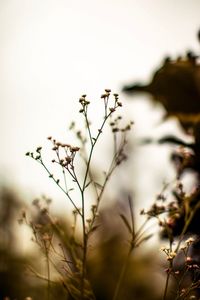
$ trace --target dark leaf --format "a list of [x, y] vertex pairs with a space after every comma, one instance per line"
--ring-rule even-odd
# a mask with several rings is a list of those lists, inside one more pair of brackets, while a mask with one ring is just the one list
[[124, 223], [130, 233], [132, 233], [132, 230], [130, 225], [126, 217], [122, 214], [120, 214], [120, 216]]

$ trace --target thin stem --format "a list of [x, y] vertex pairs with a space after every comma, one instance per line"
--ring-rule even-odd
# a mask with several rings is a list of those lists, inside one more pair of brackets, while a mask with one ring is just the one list
[[170, 272], [168, 272], [166, 280], [165, 287], [164, 291], [163, 300], [166, 300], [168, 287], [169, 283], [170, 276]]
[[175, 252], [178, 252], [179, 249], [182, 241], [187, 230], [192, 220], [195, 213], [196, 213], [197, 209], [199, 209], [200, 205], [199, 202], [195, 207], [190, 213], [189, 217], [185, 223], [184, 227], [180, 236], [178, 244], [175, 250]]
[[[97, 212], [100, 204], [100, 202], [102, 197], [108, 182], [115, 168], [115, 167], [112, 166], [113, 163], [112, 162], [109, 170], [104, 181], [104, 182], [102, 186], [102, 188], [99, 195], [97, 195], [96, 206], [96, 210]], [[88, 230], [88, 234], [90, 233], [93, 227], [94, 223], [96, 219], [96, 215], [95, 213], [90, 224], [90, 229]]]
[[45, 254], [46, 258], [47, 268], [47, 299], [49, 300], [50, 298], [50, 270], [49, 255], [49, 249], [47, 245], [46, 241], [44, 241]]
[[100, 135], [101, 135], [103, 128], [107, 120], [110, 116], [112, 113], [111, 111], [109, 114], [105, 116], [101, 126], [96, 137], [95, 139], [94, 137], [94, 142], [92, 144], [88, 159], [86, 170], [83, 183], [83, 187], [82, 190], [84, 190], [86, 183], [90, 167], [92, 157], [94, 149], [95, 146], [98, 140]]
[[73, 200], [70, 196], [68, 192], [63, 189], [63, 188], [52, 175], [48, 168], [46, 166], [43, 162], [44, 161], [40, 160], [41, 165], [43, 166], [49, 175], [57, 185], [64, 193], [68, 198], [76, 210], [81, 217], [82, 215], [79, 209], [76, 205]]
[[86, 119], [86, 124], [88, 132], [91, 145], [92, 146], [93, 145], [93, 141], [90, 127], [89, 121], [87, 115], [87, 111], [88, 110], [84, 111], [85, 121]]
[[134, 232], [134, 219], [133, 210], [132, 203], [130, 195], [129, 195], [128, 199], [130, 212], [131, 216], [131, 220], [132, 232]]
[[149, 220], [149, 218], [147, 218], [144, 222], [139, 228], [135, 234], [134, 236], [134, 240], [139, 239], [139, 234], [140, 236], [144, 233], [141, 233], [143, 229]]
[[48, 281], [49, 279], [50, 283], [55, 284], [57, 284], [57, 281], [54, 281], [47, 278], [47, 277], [40, 274], [36, 271], [30, 266], [29, 265], [27, 269], [35, 275], [33, 276], [35, 276], [40, 279], [46, 281]]
[[[170, 274], [171, 269], [172, 271], [173, 265], [173, 261], [170, 260], [169, 263], [169, 270], [167, 274], [165, 285], [163, 297], [163, 300], [166, 300], [167, 294], [169, 284]], [[169, 247], [171, 253], [172, 251], [172, 247], [173, 241], [170, 239], [170, 244]], [[168, 232], [169, 236], [169, 239], [170, 237], [170, 235]]]
[[132, 251], [132, 246], [129, 250], [128, 254], [125, 261], [124, 260], [124, 264], [123, 264], [121, 272], [118, 280], [117, 285], [115, 289], [114, 295], [112, 299], [113, 300], [117, 300], [118, 296], [119, 296], [119, 292], [124, 279], [125, 274], [128, 266], [130, 256]]
[[[93, 154], [94, 148], [98, 140], [104, 126], [108, 118], [111, 114], [111, 112], [107, 115], [105, 115], [104, 119], [100, 128], [98, 131], [98, 133], [91, 143], [91, 147], [87, 163], [85, 174], [82, 186], [82, 189], [79, 185], [80, 192], [81, 190], [82, 209], [82, 213], [81, 217], [82, 221], [83, 239], [83, 253], [82, 268], [81, 287], [81, 296], [83, 300], [84, 298], [84, 282], [86, 270], [87, 250], [87, 245], [88, 237], [86, 232], [85, 215], [85, 191], [87, 179], [90, 172], [90, 167]], [[87, 127], [90, 128], [89, 123], [87, 123]], [[92, 139], [90, 130], [89, 133], [91, 139]]]
[[117, 151], [117, 136], [115, 132], [113, 133], [114, 145], [113, 149], [114, 147], [114, 157], [116, 155]]
[[188, 270], [184, 267], [182, 276], [181, 277], [177, 283], [178, 287], [176, 299], [174, 300], [178, 300], [180, 295], [181, 285], [184, 279], [184, 278], [187, 274], [186, 270], [187, 271]]
[[64, 181], [66, 192], [67, 193], [68, 192], [67, 183], [66, 176], [65, 169], [66, 168], [62, 167], [63, 177], [64, 177]]
[[[60, 151], [56, 150], [56, 154], [59, 162], [59, 166], [60, 165], [61, 165], [63, 174], [64, 182], [66, 193], [68, 193], [67, 182], [66, 178], [65, 169], [62, 164], [60, 164], [60, 160], [59, 152]], [[66, 150], [65, 151], [66, 153]], [[66, 154], [67, 156], [67, 153]]]
[[138, 230], [136, 234], [134, 232], [134, 227], [131, 229], [133, 230], [132, 235], [132, 239], [130, 243], [130, 247], [125, 261], [124, 262], [119, 278], [117, 283], [113, 298], [111, 299], [113, 300], [117, 300], [119, 294], [120, 288], [123, 282], [128, 265], [131, 254], [134, 249], [136, 244], [136, 240], [140, 238], [140, 234], [142, 231], [142, 230], [146, 224], [149, 220], [150, 219], [146, 219], [145, 221]]

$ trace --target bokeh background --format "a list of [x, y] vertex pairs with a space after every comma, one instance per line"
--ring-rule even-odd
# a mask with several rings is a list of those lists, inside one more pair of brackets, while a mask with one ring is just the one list
[[[200, 2], [196, 0], [187, 1], [181, 0], [174, 1], [170, 0], [110, 0], [80, 1], [58, 0], [0, 0], [0, 101], [1, 105], [0, 118], [1, 151], [0, 160], [0, 180], [19, 190], [27, 196], [28, 202], [33, 196], [44, 193], [56, 196], [58, 191], [45, 175], [41, 173], [41, 169], [24, 155], [28, 151], [33, 150], [37, 146], [46, 143], [46, 137], [50, 135], [67, 140], [67, 129], [70, 122], [76, 115], [78, 108], [78, 97], [85, 92], [91, 100], [97, 101], [104, 88], [110, 88], [115, 92], [119, 92], [125, 104], [124, 115], [136, 122], [133, 134], [137, 138], [141, 136], [150, 136], [164, 128], [157, 125], [162, 114], [162, 108], [154, 105], [143, 96], [133, 102], [120, 92], [123, 85], [133, 81], [148, 81], [152, 73], [167, 55], [175, 57], [187, 50], [199, 50], [196, 34], [199, 27], [200, 13]], [[166, 179], [167, 165], [163, 159], [163, 155], [167, 157], [168, 153], [166, 146], [159, 150], [160, 156], [153, 146], [146, 149], [135, 149], [133, 160], [129, 166], [130, 176], [121, 176], [127, 185], [133, 184], [138, 199], [145, 199], [147, 194], [154, 193], [156, 188]], [[174, 130], [174, 122], [167, 122], [164, 127], [166, 131]], [[99, 112], [94, 111], [94, 120]], [[145, 189], [140, 187], [145, 181]]]
[[[122, 114], [125, 121], [133, 120], [135, 123], [129, 137], [130, 145], [128, 149], [129, 160], [116, 172], [104, 201], [111, 204], [101, 214], [103, 229], [97, 232], [98, 247], [91, 258], [91, 276], [98, 299], [111, 299], [126, 250], [127, 232], [119, 217], [120, 212], [127, 213], [128, 206], [125, 199], [129, 193], [133, 198], [133, 206], [136, 217], [134, 221], [139, 225], [139, 210], [148, 207], [162, 189], [164, 183], [173, 182], [176, 176], [176, 169], [170, 160], [175, 145], [158, 145], [154, 142], [144, 146], [143, 141], [147, 139], [155, 141], [161, 137], [171, 134], [178, 136], [185, 140], [189, 139], [174, 117], [163, 122], [164, 108], [146, 95], [129, 96], [121, 91], [123, 86], [133, 82], [149, 82], [154, 71], [158, 69], [167, 55], [174, 59], [190, 50], [199, 53], [199, 44], [197, 40], [197, 33], [200, 27], [200, 0], [194, 0], [76, 0], [0, 0], [0, 189], [0, 299], [16, 298], [23, 299], [67, 299], [61, 285], [52, 289], [52, 298], [48, 297], [42, 281], [26, 273], [27, 266], [36, 265], [36, 270], [46, 277], [46, 263], [41, 251], [31, 240], [33, 234], [30, 229], [19, 225], [26, 214], [21, 212], [24, 208], [37, 225], [48, 225], [44, 212], [35, 201], [35, 207], [31, 206], [32, 200], [41, 195], [50, 196], [53, 200], [52, 205], [56, 216], [62, 211], [64, 218], [64, 239], [68, 240], [71, 227], [70, 211], [67, 207], [66, 199], [37, 163], [27, 157], [25, 153], [44, 145], [44, 150], [48, 148], [46, 137], [50, 135], [64, 142], [74, 142], [68, 128], [72, 120], [80, 119], [78, 98], [85, 93], [93, 103], [90, 118], [95, 127], [100, 119], [99, 111], [100, 97], [106, 87], [119, 94], [123, 103]], [[131, 258], [126, 282], [122, 299], [161, 299], [164, 281], [163, 271], [165, 267], [159, 258], [157, 242], [159, 238], [157, 234], [143, 247]], [[94, 170], [98, 172], [105, 168], [112, 153], [112, 143], [107, 132], [95, 156]], [[63, 236], [56, 237], [63, 242]], [[28, 221], [29, 227], [33, 224]], [[62, 218], [57, 219], [62, 222]]]

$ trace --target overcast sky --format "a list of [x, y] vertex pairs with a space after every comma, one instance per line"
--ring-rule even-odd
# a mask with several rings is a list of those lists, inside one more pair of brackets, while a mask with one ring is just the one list
[[26, 158], [23, 153], [42, 143], [49, 134], [66, 137], [66, 128], [78, 107], [77, 100], [82, 93], [87, 93], [90, 98], [98, 99], [104, 88], [111, 88], [114, 92], [119, 92], [123, 84], [135, 80], [147, 80], [152, 72], [160, 63], [165, 55], [177, 56], [187, 49], [200, 50], [195, 36], [200, 25], [200, 0], [94, 0], [0, 0], [0, 131], [1, 141], [0, 170], [1, 180], [7, 178], [9, 183], [31, 192], [41, 193], [49, 190], [43, 182], [40, 168]]

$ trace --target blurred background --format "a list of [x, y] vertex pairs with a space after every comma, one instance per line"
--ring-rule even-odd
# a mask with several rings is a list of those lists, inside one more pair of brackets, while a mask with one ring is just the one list
[[[155, 104], [149, 96], [144, 94], [133, 96], [122, 92], [122, 88], [129, 83], [150, 81], [153, 73], [162, 63], [165, 57], [169, 56], [174, 59], [190, 50], [199, 53], [199, 44], [197, 38], [197, 33], [200, 27], [200, 0], [139, 0], [98, 0], [94, 1], [44, 0], [0, 0], [0, 131], [1, 140], [0, 171], [1, 199], [0, 207], [1, 243], [0, 251], [5, 263], [0, 265], [1, 279], [5, 278], [5, 291], [9, 290], [8, 278], [16, 278], [19, 272], [13, 274], [13, 267], [21, 269], [20, 259], [25, 264], [23, 255], [30, 247], [26, 239], [28, 231], [17, 227], [18, 213], [36, 197], [42, 194], [46, 194], [54, 199], [53, 205], [58, 211], [62, 209], [65, 202], [64, 197], [37, 164], [25, 156], [26, 151], [32, 151], [38, 146], [47, 146], [46, 137], [50, 135], [66, 143], [70, 138], [68, 129], [72, 120], [79, 120], [79, 107], [78, 98], [85, 93], [94, 103], [98, 101], [105, 88], [110, 88], [113, 92], [118, 93], [123, 104], [122, 114], [125, 119], [135, 121], [134, 127], [130, 135], [131, 151], [129, 151], [129, 160], [117, 174], [112, 182], [108, 198], [116, 200], [129, 191], [134, 197], [134, 208], [137, 214], [141, 208], [149, 206], [157, 193], [161, 191], [164, 183], [169, 182], [175, 178], [176, 171], [170, 161], [172, 145], [159, 146], [152, 143], [145, 148], [140, 141], [147, 139], [157, 139], [164, 135], [175, 134], [187, 141], [188, 137], [174, 117], [162, 123], [165, 110], [161, 104]], [[96, 161], [97, 171], [102, 167], [112, 151], [108, 136], [103, 143]], [[95, 124], [99, 118], [98, 109], [93, 109], [90, 120]], [[34, 279], [24, 292], [24, 298], [35, 284]], [[13, 297], [19, 293], [17, 285], [12, 291]], [[18, 280], [24, 281], [24, 273], [20, 271], [23, 277]], [[37, 286], [37, 292], [41, 295], [40, 287]], [[20, 231], [20, 240], [15, 235]], [[7, 248], [16, 250], [7, 253]]]
[[[153, 133], [162, 113], [162, 108], [154, 105], [148, 101], [148, 97], [140, 96], [139, 101], [129, 101], [126, 95], [120, 93], [123, 85], [133, 81], [148, 81], [154, 71], [160, 64], [165, 56], [169, 55], [175, 57], [189, 49], [199, 50], [196, 34], [199, 27], [200, 5], [198, 0], [187, 1], [181, 0], [174, 1], [164, 0], [143, 0], [139, 1], [127, 0], [94, 1], [42, 0], [27, 1], [1, 0], [0, 5], [0, 99], [1, 103], [0, 118], [1, 154], [0, 159], [1, 181], [6, 182], [13, 187], [19, 187], [22, 192], [34, 195], [51, 192], [53, 196], [57, 194], [57, 190], [41, 172], [41, 169], [24, 155], [27, 151], [33, 150], [36, 146], [45, 144], [47, 136], [51, 135], [67, 141], [67, 128], [72, 119], [76, 117], [79, 106], [78, 99], [81, 94], [86, 93], [90, 99], [97, 102], [104, 88], [111, 88], [113, 92], [119, 92], [121, 99], [124, 103], [125, 116], [134, 120], [136, 124], [133, 135], [137, 135]], [[132, 174], [137, 173], [138, 165], [140, 161], [145, 159], [145, 152], [140, 154], [134, 153], [134, 163], [131, 167]], [[154, 179], [149, 179], [145, 172], [148, 181], [154, 186]], [[154, 168], [159, 168], [160, 163], [153, 163]], [[167, 131], [175, 126], [167, 124]], [[163, 180], [161, 172], [159, 176]]]

